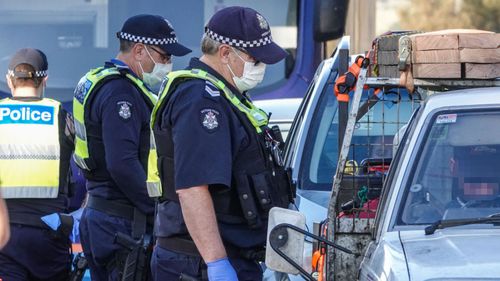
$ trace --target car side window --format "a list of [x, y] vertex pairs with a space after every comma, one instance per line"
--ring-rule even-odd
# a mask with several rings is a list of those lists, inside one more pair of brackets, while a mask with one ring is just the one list
[[[415, 106], [406, 90], [394, 89], [380, 95], [379, 101], [371, 99], [369, 103], [373, 104], [356, 125], [348, 158], [354, 161], [357, 167], [366, 158], [392, 158], [392, 144], [394, 135], [409, 119]], [[302, 164], [304, 168], [300, 176], [301, 188], [316, 190], [330, 190], [337, 164], [339, 152], [338, 147], [338, 104], [333, 91], [333, 85], [329, 85], [320, 100], [313, 119], [303, 154]], [[373, 91], [364, 91], [361, 104], [367, 103], [369, 96], [373, 96]]]

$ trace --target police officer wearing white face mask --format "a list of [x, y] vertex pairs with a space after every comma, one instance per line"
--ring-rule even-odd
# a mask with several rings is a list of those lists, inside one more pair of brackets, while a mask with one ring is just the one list
[[153, 111], [151, 125], [154, 133], [161, 186], [159, 190], [148, 189], [150, 196], [160, 196], [155, 225], [156, 244], [151, 263], [154, 280], [180, 280], [181, 275], [194, 277], [200, 280], [221, 281], [248, 280], [257, 281], [262, 280], [262, 273], [258, 261], [262, 261], [266, 237], [267, 217], [269, 209], [274, 206], [287, 207], [293, 197], [284, 169], [273, 155], [271, 148], [279, 143], [275, 132], [267, 127], [268, 115], [257, 107], [243, 94], [263, 81], [266, 64], [274, 64], [286, 57], [286, 52], [273, 42], [268, 24], [264, 17], [253, 9], [240, 7], [228, 7], [217, 12], [208, 22], [202, 40], [202, 55], [200, 59], [193, 58], [187, 70], [170, 72], [163, 83], [159, 100]]
[[80, 222], [80, 232], [83, 249], [89, 264], [92, 280], [120, 280], [124, 262], [127, 257], [126, 251], [114, 241], [116, 233], [121, 233], [137, 240], [143, 236], [145, 231], [151, 233], [154, 209], [154, 202], [147, 196], [146, 179], [150, 134], [149, 124], [151, 111], [157, 99], [154, 90], [158, 88], [163, 78], [171, 69], [171, 56], [182, 56], [192, 51], [179, 43], [172, 26], [164, 17], [153, 15], [138, 15], [128, 19], [117, 34], [120, 42], [120, 51], [115, 58], [105, 63], [103, 67], [91, 70], [81, 79], [75, 90], [73, 104], [76, 131], [74, 160], [82, 170], [87, 181], [86, 185], [89, 197]]

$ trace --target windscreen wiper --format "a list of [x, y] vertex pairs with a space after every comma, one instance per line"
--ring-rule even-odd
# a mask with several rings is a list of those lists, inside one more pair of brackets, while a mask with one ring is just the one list
[[466, 225], [475, 224], [492, 224], [496, 226], [500, 226], [500, 213], [496, 213], [498, 214], [493, 214], [487, 217], [472, 218], [466, 219], [455, 219], [439, 220], [430, 225], [425, 228], [425, 234], [430, 235], [434, 233], [438, 229], [442, 229], [450, 227]]

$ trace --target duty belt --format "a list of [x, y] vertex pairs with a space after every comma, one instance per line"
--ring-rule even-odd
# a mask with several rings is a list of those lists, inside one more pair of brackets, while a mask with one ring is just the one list
[[194, 242], [191, 240], [185, 238], [173, 237], [166, 238], [164, 237], [158, 237], [156, 243], [156, 244], [162, 248], [182, 254], [197, 257], [201, 257], [201, 256]]
[[138, 209], [134, 207], [111, 200], [106, 199], [94, 196], [89, 196], [86, 207], [105, 213], [111, 216], [115, 216], [123, 218], [132, 222], [132, 237], [136, 239], [140, 238], [146, 231], [146, 224], [153, 225], [154, 220], [153, 216], [148, 217]]
[[[190, 238], [176, 237], [158, 237], [156, 243], [156, 244], [162, 248], [182, 254], [197, 257], [201, 257], [201, 256], [194, 242]], [[224, 245], [227, 254], [229, 258], [239, 258], [258, 261], [264, 261], [265, 253], [265, 249], [240, 249], [233, 246]]]
[[10, 224], [16, 224], [35, 227], [45, 229], [49, 229], [48, 225], [43, 222], [40, 215], [20, 214], [10, 214], [9, 221]]
[[[41, 220], [41, 216], [39, 215], [29, 214], [15, 213], [10, 215], [9, 223], [15, 225], [15, 224], [33, 227], [49, 230], [53, 231], [54, 230]], [[58, 228], [54, 233], [64, 238], [68, 238], [72, 230], [74, 221], [71, 215], [64, 214], [60, 214], [59, 217], [61, 221], [61, 225]]]

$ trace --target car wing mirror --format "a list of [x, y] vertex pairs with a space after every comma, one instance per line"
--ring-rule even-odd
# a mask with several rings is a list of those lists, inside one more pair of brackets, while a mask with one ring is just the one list
[[303, 233], [296, 231], [289, 226], [303, 230], [305, 229], [306, 221], [305, 216], [301, 213], [297, 211], [276, 207], [275, 207], [270, 210], [268, 224], [268, 228], [265, 263], [267, 267], [275, 271], [287, 273], [296, 275], [300, 273], [300, 269], [297, 267], [303, 268], [303, 259], [305, 235]]

